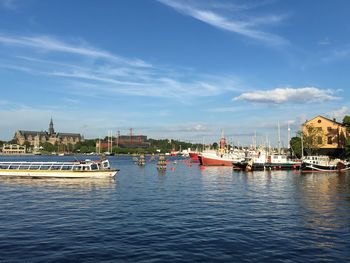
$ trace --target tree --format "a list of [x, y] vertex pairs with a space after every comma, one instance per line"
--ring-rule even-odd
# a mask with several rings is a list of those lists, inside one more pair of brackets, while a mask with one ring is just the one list
[[348, 131], [350, 132], [350, 115], [349, 117], [348, 115], [344, 117], [343, 120], [343, 125], [346, 126]]
[[57, 147], [54, 145], [48, 142], [46, 142], [39, 145], [43, 147], [43, 151], [48, 152], [55, 152], [57, 151]]
[[348, 160], [350, 157], [350, 139], [349, 137], [346, 141], [345, 146], [345, 156]]
[[301, 139], [300, 135], [299, 137], [292, 137], [290, 141], [290, 145], [293, 156], [294, 154], [297, 158], [301, 158], [302, 154]]
[[306, 152], [310, 155], [315, 154], [320, 147], [324, 145], [323, 139], [324, 135], [321, 127], [314, 127], [313, 125], [309, 124], [310, 125], [305, 125], [303, 131], [303, 145]]

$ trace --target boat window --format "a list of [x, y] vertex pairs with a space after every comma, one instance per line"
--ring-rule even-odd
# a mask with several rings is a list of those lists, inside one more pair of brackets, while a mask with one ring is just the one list
[[40, 170], [49, 170], [50, 166], [48, 165], [41, 165], [40, 168]]
[[29, 165], [21, 165], [20, 164], [19, 169], [25, 170], [29, 169]]
[[103, 161], [105, 162], [102, 162], [104, 168], [108, 168], [109, 166], [109, 162], [107, 161]]
[[79, 165], [75, 165], [77, 166], [73, 166], [73, 170], [77, 171], [82, 169], [83, 168]]
[[70, 165], [63, 165], [62, 168], [62, 170], [72, 170], [72, 166]]
[[9, 169], [18, 169], [19, 167], [19, 165], [15, 164], [14, 165], [10, 165]]
[[40, 166], [38, 165], [32, 165], [28, 168], [31, 170], [38, 170]]
[[51, 170], [60, 170], [61, 166], [62, 165], [52, 165], [51, 168]]
[[90, 167], [85, 165], [81, 168], [84, 168], [81, 170], [86, 170], [84, 171], [90, 170]]
[[9, 167], [9, 165], [7, 164], [1, 164], [0, 167], [0, 169], [8, 169]]
[[97, 164], [91, 164], [91, 170], [98, 170], [98, 168]]

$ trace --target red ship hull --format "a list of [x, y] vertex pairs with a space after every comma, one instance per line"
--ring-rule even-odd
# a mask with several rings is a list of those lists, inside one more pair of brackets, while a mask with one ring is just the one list
[[189, 156], [192, 161], [194, 161], [198, 162], [199, 161], [198, 154], [197, 152], [191, 152], [190, 151]]
[[208, 166], [233, 166], [233, 161], [231, 160], [225, 159], [218, 157], [212, 157], [204, 156], [202, 155], [200, 159], [201, 165]]

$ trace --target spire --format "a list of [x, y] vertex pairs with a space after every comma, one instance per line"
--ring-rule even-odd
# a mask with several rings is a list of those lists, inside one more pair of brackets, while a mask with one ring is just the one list
[[53, 121], [51, 116], [51, 119], [49, 125], [49, 132], [48, 130], [49, 134], [49, 135], [53, 135], [55, 133], [54, 130]]
[[221, 132], [220, 145], [220, 149], [223, 150], [224, 150], [226, 145], [226, 141], [224, 136], [224, 132], [222, 128]]

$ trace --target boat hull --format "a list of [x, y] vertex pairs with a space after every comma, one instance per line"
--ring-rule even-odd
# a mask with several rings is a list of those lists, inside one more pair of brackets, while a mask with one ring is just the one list
[[202, 155], [200, 159], [200, 161], [201, 165], [208, 166], [233, 166], [233, 160], [231, 159], [227, 159], [218, 157], [210, 156], [211, 157], [203, 155]]
[[273, 170], [299, 170], [301, 164], [299, 163], [255, 163], [251, 164], [248, 164], [247, 166], [247, 170], [250, 171], [254, 171]]
[[189, 152], [189, 156], [191, 160], [191, 161], [198, 162], [199, 162], [199, 157], [197, 152]]
[[0, 170], [0, 177], [12, 177], [41, 178], [111, 178], [115, 177], [119, 170], [108, 170], [86, 171], [54, 171], [44, 170], [40, 171], [36, 170]]
[[338, 163], [337, 165], [328, 165], [330, 166], [315, 164], [302, 163], [301, 167], [301, 171], [304, 172], [339, 172], [350, 171], [350, 164], [346, 164], [346, 165], [342, 163]]

